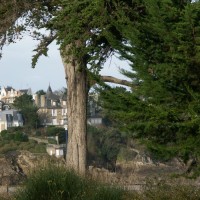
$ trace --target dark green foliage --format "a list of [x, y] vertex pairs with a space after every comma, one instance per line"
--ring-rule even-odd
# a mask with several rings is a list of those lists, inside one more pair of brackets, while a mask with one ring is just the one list
[[34, 141], [31, 140], [23, 142], [19, 141], [9, 140], [5, 139], [1, 141], [0, 142], [0, 154], [4, 154], [10, 151], [23, 150], [30, 151], [32, 153], [46, 153], [46, 144], [41, 144], [41, 143], [39, 144]]
[[98, 165], [102, 165], [107, 168], [114, 170], [117, 158], [119, 152], [121, 147], [125, 144], [127, 138], [123, 136], [120, 132], [116, 130], [111, 128], [111, 129], [105, 127], [103, 128], [97, 128], [90, 126], [88, 126], [87, 146], [88, 150], [88, 162], [92, 162], [94, 164]]
[[[19, 131], [23, 132], [24, 130], [24, 128], [20, 126], [16, 126], [18, 127], [9, 127], [7, 130], [9, 133], [11, 133]], [[5, 131], [6, 131], [6, 130], [5, 130]]]
[[200, 64], [199, 60], [200, 54], [200, 45], [199, 41], [200, 29], [200, 23], [199, 19], [200, 13], [200, 2], [192, 3], [189, 1], [183, 1], [179, 4], [174, 1], [161, 1], [148, 0], [143, 1], [142, 14], [138, 21], [129, 21], [127, 28], [120, 23], [118, 28], [122, 31], [123, 36], [127, 39], [123, 47], [119, 49], [122, 57], [128, 59], [132, 64], [132, 72], [123, 71], [123, 73], [133, 80], [133, 87], [132, 91], [126, 91], [120, 88], [113, 89], [108, 87], [102, 92], [102, 105], [105, 109], [107, 114], [114, 125], [125, 131], [132, 137], [141, 138], [157, 156], [167, 159], [174, 156], [181, 156], [185, 161], [191, 157], [199, 157], [200, 153], [200, 149], [198, 143], [200, 135], [200, 126], [199, 105], [200, 93], [199, 70]]
[[8, 131], [6, 130], [5, 130], [1, 131], [0, 135], [1, 133], [1, 138], [3, 139], [7, 137], [8, 133]]
[[38, 109], [34, 104], [34, 102], [32, 98], [32, 95], [24, 94], [22, 96], [16, 97], [13, 106], [17, 109], [18, 109], [22, 112], [25, 123], [25, 127], [28, 129], [37, 129], [37, 128], [39, 125], [39, 120], [38, 115], [37, 113]]
[[1, 139], [4, 140], [14, 140], [14, 136], [15, 137], [14, 133], [11, 133], [6, 130], [3, 130], [1, 133]]
[[62, 143], [66, 143], [66, 130], [63, 128], [62, 127], [48, 126], [47, 129], [47, 136], [58, 136], [58, 139], [60, 144]]
[[23, 142], [27, 142], [28, 140], [28, 136], [24, 133], [21, 131], [16, 130], [14, 133], [12, 130], [12, 132], [5, 130], [4, 129], [1, 133], [1, 136], [2, 140], [10, 140]]
[[47, 93], [43, 90], [38, 90], [36, 93], [36, 94], [41, 95], [45, 95]]
[[57, 141], [56, 140], [52, 138], [48, 138], [48, 143], [51, 144], [57, 144]]
[[25, 134], [21, 132], [15, 132], [14, 137], [14, 141], [27, 142], [28, 140], [28, 136]]

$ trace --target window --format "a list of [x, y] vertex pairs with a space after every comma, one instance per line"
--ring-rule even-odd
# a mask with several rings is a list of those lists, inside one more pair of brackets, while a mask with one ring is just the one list
[[57, 116], [57, 110], [53, 109], [52, 110], [52, 116]]
[[52, 123], [53, 125], [57, 125], [57, 119], [52, 119]]
[[62, 115], [66, 115], [67, 113], [67, 109], [62, 109]]

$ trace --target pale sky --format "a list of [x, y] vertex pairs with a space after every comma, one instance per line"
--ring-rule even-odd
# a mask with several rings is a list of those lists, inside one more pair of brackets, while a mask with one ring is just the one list
[[[0, 86], [11, 86], [15, 89], [24, 89], [31, 88], [33, 93], [41, 89], [46, 91], [50, 82], [53, 91], [66, 87], [65, 77], [64, 70], [59, 53], [58, 48], [55, 43], [51, 44], [50, 49], [48, 53], [48, 57], [41, 57], [38, 62], [34, 70], [31, 66], [31, 59], [34, 52], [32, 51], [36, 46], [37, 43], [30, 38], [26, 37], [19, 42], [4, 47], [3, 52], [3, 57], [0, 61]], [[119, 73], [118, 67], [124, 67], [125, 69], [129, 69], [128, 64], [117, 59], [116, 58], [112, 58], [105, 64], [104, 68], [101, 73], [101, 74], [105, 75], [109, 75], [125, 79], [125, 77]]]

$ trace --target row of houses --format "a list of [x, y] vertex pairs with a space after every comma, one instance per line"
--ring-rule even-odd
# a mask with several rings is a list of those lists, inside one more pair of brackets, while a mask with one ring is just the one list
[[[39, 108], [38, 111], [39, 116], [41, 125], [47, 126], [50, 125], [61, 126], [67, 129], [67, 110], [66, 95], [62, 96], [61, 96], [54, 94], [50, 86], [50, 84], [46, 92], [47, 93], [41, 95], [36, 93], [36, 94], [31, 95], [33, 94], [32, 93], [31, 89], [21, 90], [15, 90], [14, 88], [10, 87], [2, 87], [0, 90], [0, 116], [1, 114], [0, 122], [2, 125], [0, 129], [0, 131], [6, 129], [11, 126], [16, 126], [17, 123], [11, 123], [7, 120], [8, 118], [8, 109], [10, 114], [11, 116], [12, 114], [12, 118], [15, 118], [14, 113], [18, 112], [19, 114], [19, 111], [13, 110], [13, 112], [12, 113], [11, 108], [15, 98], [26, 93], [33, 96], [34, 102], [35, 100], [35, 105]], [[19, 121], [18, 125], [22, 125], [21, 121]]]
[[7, 104], [11, 104], [13, 103], [15, 98], [20, 96], [26, 93], [27, 94], [32, 95], [32, 93], [31, 88], [27, 89], [20, 90], [16, 90], [12, 87], [10, 86], [4, 87], [4, 86], [0, 88], [0, 100]]
[[[19, 110], [11, 109], [15, 98], [26, 93], [33, 96], [34, 101], [35, 105], [39, 108], [38, 111], [39, 116], [41, 125], [46, 126], [53, 125], [63, 127], [67, 130], [67, 98], [66, 94], [62, 95], [58, 95], [53, 92], [50, 85], [49, 85], [47, 89], [46, 94], [45, 92], [41, 94], [37, 93], [32, 95], [31, 89], [22, 90], [18, 90], [18, 91], [11, 87], [4, 87], [0, 89], [0, 132], [3, 130], [7, 130], [9, 127], [22, 126], [24, 125], [23, 117]], [[88, 113], [88, 123], [92, 125], [98, 125], [102, 124], [102, 118], [99, 114], [99, 108], [97, 105], [98, 98], [95, 94], [91, 94], [89, 99], [88, 108], [89, 112]], [[66, 144], [47, 144], [47, 153], [50, 155], [54, 155], [57, 157], [63, 157], [66, 153]]]
[[[11, 126], [19, 126], [23, 125], [22, 119], [20, 117], [18, 123], [16, 122], [17, 118], [15, 116], [17, 112], [19, 117], [20, 112], [16, 110], [11, 110], [11, 106], [15, 98], [26, 93], [27, 94], [32, 95], [36, 106], [39, 108], [38, 111], [39, 116], [41, 125], [46, 126], [53, 125], [63, 127], [67, 130], [67, 98], [66, 94], [62, 95], [58, 95], [53, 92], [49, 84], [46, 93], [39, 94], [37, 93], [33, 95], [31, 89], [18, 90], [18, 91], [11, 87], [2, 87], [0, 90], [0, 116], [1, 116], [0, 120], [1, 126], [0, 131], [4, 130]], [[97, 105], [98, 98], [95, 94], [91, 94], [90, 99], [94, 99], [89, 101], [88, 106], [89, 104], [88, 111], [89, 109], [88, 116], [88, 123], [92, 125], [98, 125], [102, 124], [102, 118], [99, 114], [99, 109]], [[12, 118], [7, 116], [12, 116], [13, 122], [7, 120]]]

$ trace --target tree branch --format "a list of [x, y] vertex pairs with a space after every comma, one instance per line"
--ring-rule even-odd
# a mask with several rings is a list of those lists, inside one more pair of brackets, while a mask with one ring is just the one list
[[104, 82], [108, 82], [118, 84], [127, 86], [132, 87], [133, 85], [133, 83], [129, 81], [116, 78], [117, 77], [107, 76], [100, 76], [100, 80]]
[[39, 44], [36, 49], [32, 50], [36, 52], [37, 52], [34, 56], [33, 54], [32, 61], [32, 67], [34, 68], [38, 60], [41, 55], [47, 56], [48, 46], [55, 40], [57, 36], [56, 34], [54, 35], [50, 34], [49, 36], [43, 37], [42, 41]]
[[133, 82], [121, 79], [115, 78], [117, 77], [109, 76], [100, 76], [98, 80], [96, 79], [95, 81], [94, 79], [89, 81], [89, 88], [93, 86], [95, 84], [102, 82], [106, 82], [118, 84], [130, 87], [135, 89], [135, 91], [138, 87], [138, 84], [134, 84]]

